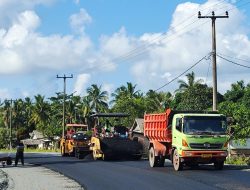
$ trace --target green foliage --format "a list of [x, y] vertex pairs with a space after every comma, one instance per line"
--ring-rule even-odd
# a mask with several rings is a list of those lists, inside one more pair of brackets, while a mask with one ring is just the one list
[[178, 110], [206, 110], [210, 107], [212, 106], [212, 89], [208, 87], [206, 86], [208, 85], [199, 84], [197, 84], [187, 89], [183, 92], [180, 92], [176, 94], [176, 101], [174, 105], [174, 108]]
[[8, 142], [9, 138], [9, 133], [8, 129], [4, 128], [0, 128], [0, 148], [7, 148], [8, 146], [9, 140]]
[[[93, 84], [86, 90], [87, 95], [82, 97], [71, 94], [65, 96], [65, 123], [78, 123], [91, 124], [89, 116], [94, 112], [118, 112], [127, 113], [131, 116], [125, 120], [125, 125], [129, 127], [133, 124], [135, 118], [143, 118], [144, 113], [156, 113], [165, 112], [167, 108], [178, 110], [210, 110], [212, 107], [212, 88], [202, 83], [203, 81], [195, 78], [194, 72], [186, 74], [187, 80], [179, 80], [179, 86], [174, 95], [169, 92], [156, 92], [150, 89], [145, 95], [141, 93], [136, 84], [129, 82], [117, 88], [113, 93], [102, 90], [101, 86]], [[0, 127], [1, 131], [0, 138], [0, 146], [6, 146], [8, 134], [3, 132], [6, 128], [10, 126], [10, 116], [12, 117], [11, 121], [13, 138], [29, 138], [29, 133], [36, 129], [48, 137], [51, 138], [62, 135], [63, 101], [63, 93], [56, 93], [55, 97], [50, 97], [48, 100], [43, 96], [39, 94], [35, 96], [33, 100], [29, 98], [14, 100], [12, 104], [7, 100], [2, 103], [0, 107]], [[235, 128], [234, 139], [243, 139], [249, 137], [250, 131], [250, 83], [245, 86], [244, 81], [239, 81], [231, 85], [231, 89], [226, 92], [224, 96], [218, 93], [219, 111], [227, 116], [234, 117], [233, 127]], [[112, 100], [109, 105], [109, 94], [111, 94]]]
[[166, 92], [160, 92], [158, 93], [152, 90], [149, 90], [146, 95], [145, 98], [145, 111], [148, 113], [160, 112], [164, 112], [166, 109], [171, 107], [171, 103], [173, 98], [171, 93], [170, 92], [164, 93]]
[[249, 138], [250, 136], [250, 108], [249, 110], [250, 100], [249, 96], [250, 92], [250, 89], [249, 84], [246, 88], [243, 83], [245, 82], [241, 81], [231, 85], [231, 90], [228, 90], [225, 96], [226, 101], [223, 102], [219, 104], [219, 111], [229, 117], [233, 117], [234, 121], [233, 126], [232, 126], [235, 130], [233, 137], [235, 139], [240, 139]]
[[244, 155], [240, 156], [231, 156], [229, 159], [229, 157], [227, 158], [225, 163], [227, 164], [238, 165], [246, 165], [250, 166], [250, 157], [248, 157]]
[[226, 100], [228, 101], [237, 102], [243, 98], [245, 89], [244, 81], [240, 80], [242, 81], [237, 81], [237, 82], [231, 85], [231, 90], [228, 90], [225, 94], [225, 96], [224, 94]]
[[112, 112], [116, 112], [127, 113], [131, 116], [125, 119], [124, 120], [124, 125], [128, 127], [131, 127], [133, 123], [135, 118], [143, 118], [145, 110], [144, 101], [144, 99], [142, 98], [130, 98], [132, 99], [124, 98], [120, 98], [113, 107], [111, 111]]
[[96, 84], [92, 84], [91, 87], [87, 88], [87, 91], [90, 103], [91, 109], [96, 112], [103, 112], [108, 109], [108, 103], [107, 105], [108, 96], [108, 92], [106, 91], [101, 91], [101, 86], [98, 87]]

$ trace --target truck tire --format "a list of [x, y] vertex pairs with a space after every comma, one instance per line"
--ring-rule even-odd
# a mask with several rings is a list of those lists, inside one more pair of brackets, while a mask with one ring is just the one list
[[96, 160], [98, 159], [96, 155], [96, 150], [93, 150], [92, 153], [93, 159]]
[[149, 161], [150, 167], [157, 167], [159, 163], [159, 157], [157, 156], [155, 156], [155, 152], [153, 147], [151, 147], [149, 151]]
[[165, 156], [160, 156], [158, 159], [158, 165], [157, 163], [158, 167], [164, 167], [165, 161]]
[[179, 171], [183, 169], [183, 164], [180, 159], [177, 149], [174, 150], [173, 160], [173, 164], [175, 171]]
[[11, 157], [8, 157], [6, 161], [7, 166], [8, 165], [12, 165], [12, 161]]
[[218, 170], [222, 170], [224, 166], [224, 161], [215, 161], [214, 164], [215, 169]]
[[66, 156], [65, 151], [65, 147], [63, 146], [61, 146], [61, 156], [64, 156], [62, 157]]

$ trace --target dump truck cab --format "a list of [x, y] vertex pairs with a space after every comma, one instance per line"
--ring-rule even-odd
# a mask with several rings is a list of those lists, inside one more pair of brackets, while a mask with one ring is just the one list
[[90, 148], [90, 135], [89, 137], [86, 133], [88, 128], [88, 126], [84, 124], [67, 124], [66, 126], [67, 130], [65, 135], [61, 138], [60, 145], [61, 155], [64, 156], [68, 155], [70, 156], [74, 156], [78, 158], [82, 158], [88, 154], [90, 153], [89, 146]]
[[171, 156], [173, 164], [176, 170], [180, 170], [184, 164], [190, 166], [196, 165], [200, 163], [214, 163], [215, 169], [222, 169], [225, 160], [227, 156], [227, 146], [229, 138], [227, 131], [227, 126], [226, 117], [220, 114], [212, 113], [181, 113], [173, 115], [172, 126], [172, 147]]
[[131, 158], [140, 159], [142, 152], [142, 148], [140, 144], [136, 141], [131, 140], [128, 136], [129, 131], [127, 127], [123, 125], [122, 118], [128, 117], [129, 115], [125, 113], [97, 113], [90, 116], [94, 124], [93, 131], [91, 139], [91, 145], [90, 150], [92, 151], [94, 160], [100, 159], [104, 160], [117, 159]]

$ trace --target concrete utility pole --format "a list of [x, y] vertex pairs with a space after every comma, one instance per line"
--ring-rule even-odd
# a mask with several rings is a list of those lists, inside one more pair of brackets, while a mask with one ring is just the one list
[[199, 10], [198, 14], [198, 18], [211, 18], [212, 22], [212, 48], [213, 66], [213, 111], [216, 111], [217, 109], [217, 75], [216, 58], [216, 39], [215, 22], [216, 18], [229, 18], [227, 10], [225, 13], [227, 15], [223, 16], [215, 16], [215, 14], [213, 10], [212, 12], [212, 16], [201, 16], [201, 12]]
[[63, 123], [62, 121], [63, 128], [62, 137], [64, 137], [65, 133], [65, 102], [66, 88], [66, 79], [69, 78], [73, 78], [73, 77], [72, 73], [71, 76], [66, 76], [64, 73], [64, 76], [58, 76], [57, 74], [57, 78], [63, 78], [64, 80], [64, 87], [63, 102]]

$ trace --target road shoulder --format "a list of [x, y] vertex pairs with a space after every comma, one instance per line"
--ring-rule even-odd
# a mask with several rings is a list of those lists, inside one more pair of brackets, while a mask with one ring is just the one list
[[61, 190], [83, 190], [83, 189], [78, 183], [73, 180], [66, 177], [61, 174], [51, 170], [44, 167], [28, 164], [27, 164], [23, 166], [19, 165], [17, 167], [11, 166], [7, 166], [3, 168], [0, 169], [0, 177], [1, 181], [0, 185], [2, 185], [0, 189], [7, 190], [17, 190], [21, 189], [30, 190], [42, 190], [46, 189]]

